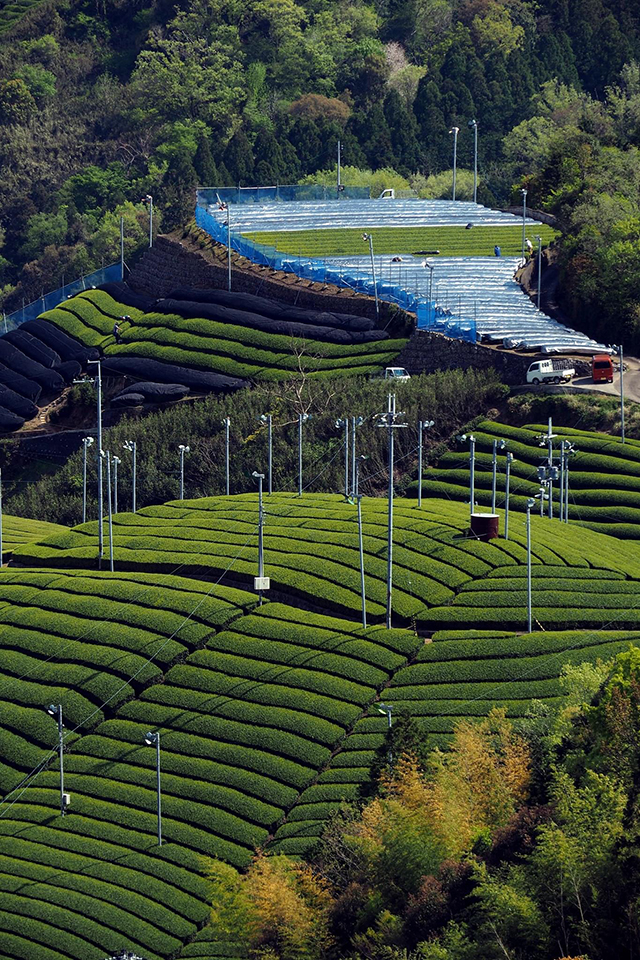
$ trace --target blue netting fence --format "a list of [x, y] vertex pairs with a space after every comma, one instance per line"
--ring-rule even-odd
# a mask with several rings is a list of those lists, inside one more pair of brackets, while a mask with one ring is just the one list
[[58, 306], [62, 301], [83, 291], [107, 282], [114, 282], [122, 279], [122, 269], [120, 261], [93, 272], [42, 296], [38, 299], [24, 306], [20, 309], [8, 315], [3, 315], [3, 325], [0, 329], [0, 334], [16, 328], [26, 321], [37, 318], [41, 314]]
[[327, 186], [316, 184], [303, 184], [301, 185], [282, 185], [262, 187], [221, 187], [201, 188], [197, 190], [197, 204], [204, 207], [222, 202], [241, 204], [276, 202], [322, 201], [356, 199], [370, 199], [370, 187], [341, 185], [339, 193], [336, 186]]
[[[276, 271], [293, 274], [301, 278], [351, 289], [358, 293], [370, 296], [377, 296], [382, 301], [394, 304], [408, 312], [416, 314], [418, 329], [439, 332], [449, 337], [475, 343], [477, 338], [475, 320], [454, 318], [449, 310], [443, 308], [416, 294], [386, 280], [378, 279], [375, 283], [371, 273], [344, 268], [335, 263], [328, 265], [318, 259], [281, 253], [274, 247], [257, 243], [245, 237], [232, 232], [230, 238], [231, 249], [248, 260]], [[227, 226], [201, 206], [197, 204], [195, 214], [196, 223], [216, 241], [227, 246]]]

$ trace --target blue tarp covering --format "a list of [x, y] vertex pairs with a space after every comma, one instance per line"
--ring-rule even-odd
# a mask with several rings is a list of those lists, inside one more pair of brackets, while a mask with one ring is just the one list
[[117, 262], [50, 292], [4, 318], [4, 324], [0, 332], [15, 328], [27, 321], [36, 318], [46, 311], [53, 309], [69, 297], [107, 282], [113, 282], [121, 280], [122, 269], [120, 262]]

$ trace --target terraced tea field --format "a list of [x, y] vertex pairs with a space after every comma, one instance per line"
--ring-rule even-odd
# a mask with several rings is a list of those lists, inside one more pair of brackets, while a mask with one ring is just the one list
[[[154, 312], [145, 313], [141, 310], [119, 303], [103, 290], [84, 292], [42, 315], [42, 319], [49, 321], [87, 346], [101, 348], [107, 358], [134, 357], [192, 367], [243, 379], [262, 380], [280, 380], [292, 376], [299, 368], [300, 361], [294, 346], [301, 348], [303, 343], [288, 336], [209, 319]], [[392, 362], [407, 341], [386, 339], [356, 344], [319, 342], [310, 337], [304, 340], [304, 365], [313, 377], [350, 376], [354, 374], [373, 374]], [[114, 320], [126, 315], [132, 318], [120, 324], [122, 343], [116, 344], [112, 333]]]
[[[494, 256], [494, 245], [500, 245], [503, 256], [519, 256], [522, 251], [522, 227], [518, 224], [511, 226], [475, 226], [469, 230], [459, 226], [419, 227], [378, 227], [374, 232], [376, 254], [406, 254], [437, 250], [442, 256], [455, 257], [480, 256]], [[318, 229], [314, 230], [268, 231], [246, 233], [247, 237], [255, 242], [274, 247], [280, 252], [319, 258], [334, 256], [362, 255], [364, 246], [361, 229]], [[535, 233], [540, 235], [544, 246], [548, 245], [558, 234], [546, 224], [535, 226]]]
[[[515, 717], [525, 714], [533, 697], [556, 705], [562, 695], [562, 665], [607, 658], [640, 639], [640, 553], [635, 545], [579, 527], [532, 518], [534, 634], [521, 634], [526, 616], [524, 521], [513, 516], [511, 539], [480, 543], [467, 536], [468, 506], [448, 501], [397, 502], [394, 554], [394, 629], [361, 627], [356, 509], [335, 495], [273, 495], [266, 498], [265, 561], [272, 588], [261, 607], [251, 589], [257, 568], [255, 495], [175, 502], [115, 517], [115, 573], [95, 571], [97, 524], [92, 522], [15, 549], [14, 564], [0, 577], [0, 720], [0, 957], [4, 960], [97, 960], [126, 946], [148, 959], [237, 957], [235, 944], [212, 940], [206, 925], [209, 909], [206, 857], [214, 857], [243, 868], [257, 846], [301, 856], [312, 848], [339, 803], [357, 798], [387, 731], [378, 701], [418, 718], [433, 744], [445, 745], [458, 717], [481, 717], [497, 705]], [[369, 499], [363, 502], [366, 586], [370, 622], [383, 619], [386, 561], [386, 501]], [[67, 815], [60, 818], [56, 723], [44, 710], [49, 703], [62, 703], [65, 726], [65, 789], [72, 795]], [[160, 733], [164, 843], [156, 845], [156, 752], [142, 743], [149, 729]]]
[[[478, 542], [467, 536], [468, 506], [429, 499], [420, 511], [411, 501], [396, 501], [395, 526], [393, 610], [399, 624], [416, 622], [428, 628], [444, 626], [443, 619], [452, 624], [481, 621], [490, 616], [501, 628], [522, 626], [524, 600], [507, 576], [506, 589], [498, 596], [502, 569], [516, 578], [526, 560], [524, 517], [513, 518], [509, 541]], [[113, 518], [115, 567], [166, 572], [180, 564], [183, 576], [222, 576], [232, 562], [225, 583], [250, 587], [257, 572], [257, 495], [246, 495], [171, 502]], [[358, 617], [361, 608], [357, 519], [356, 508], [336, 495], [310, 495], [274, 494], [268, 498], [264, 538], [265, 574], [271, 578], [273, 596], [293, 604], [305, 603], [340, 616]], [[578, 568], [581, 578], [591, 566], [611, 571], [623, 578], [640, 576], [640, 555], [633, 544], [624, 544], [572, 524], [560, 526], [534, 516], [533, 551], [535, 568], [555, 569], [559, 578]], [[386, 599], [387, 511], [385, 500], [367, 498], [363, 500], [363, 532], [367, 605], [371, 620], [382, 620]], [[25, 545], [16, 551], [16, 561], [29, 566], [83, 567], [96, 560], [98, 521], [86, 523], [40, 544]], [[581, 602], [570, 603], [571, 590], [560, 598], [542, 587], [534, 605], [537, 617], [546, 629], [599, 625], [605, 615], [599, 598], [584, 601], [599, 573], [580, 581]], [[493, 589], [486, 611], [478, 596]], [[626, 622], [631, 626], [637, 621], [633, 611]]]
[[[628, 439], [623, 445], [615, 436], [553, 425], [555, 463], [559, 464], [560, 440], [569, 440], [577, 448], [570, 460], [569, 517], [572, 523], [625, 539], [640, 539], [640, 441]], [[492, 440], [502, 438], [508, 441], [508, 447], [498, 454], [497, 506], [504, 506], [505, 458], [508, 451], [516, 457], [511, 467], [510, 508], [519, 511], [525, 510], [527, 499], [539, 493], [537, 467], [547, 460], [547, 448], [540, 446], [539, 437], [547, 432], [547, 424], [534, 424], [518, 427], [484, 420], [473, 432], [476, 443], [475, 500], [482, 506], [490, 506], [492, 479]], [[469, 501], [469, 448], [447, 452], [438, 462], [437, 467], [431, 467], [424, 473], [423, 496]], [[558, 487], [556, 483], [554, 493], [554, 516], [559, 512]], [[409, 495], [417, 496], [417, 481], [409, 487]]]
[[16, 547], [23, 544], [44, 539], [57, 533], [62, 534], [67, 528], [58, 524], [4, 514], [2, 518], [2, 552], [3, 560], [9, 559]]

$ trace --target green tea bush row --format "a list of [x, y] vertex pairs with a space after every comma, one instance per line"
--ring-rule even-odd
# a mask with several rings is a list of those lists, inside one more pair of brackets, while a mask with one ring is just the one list
[[[137, 678], [138, 683], [144, 683], [161, 674], [160, 668], [151, 664], [146, 665], [143, 658], [134, 654], [123, 654], [121, 650], [100, 645], [83, 643], [65, 638], [63, 654], [65, 662], [82, 665], [91, 665], [95, 668], [108, 671], [120, 677], [128, 678], [138, 671], [140, 672]], [[0, 648], [9, 649], [19, 645], [21, 649], [46, 657], [51, 653], [51, 638], [36, 631], [10, 629], [0, 631]]]
[[[638, 594], [638, 585], [635, 583], [635, 590], [615, 591], [610, 585], [609, 590], [591, 590], [589, 583], [585, 582], [581, 591], [571, 590], [566, 591], [538, 589], [532, 591], [532, 601], [535, 608], [548, 607], [561, 609], [563, 605], [575, 605], [582, 602], [587, 608], [596, 604], [603, 609], [618, 609], [630, 603], [630, 596]], [[489, 605], [493, 608], [506, 607], [518, 607], [527, 603], [527, 590], [492, 590], [486, 591], [480, 587], [480, 589], [465, 591], [458, 595], [455, 606], [473, 606], [477, 607]], [[631, 581], [630, 586], [634, 585]]]
[[[187, 763], [190, 758], [200, 758], [209, 762], [219, 763], [243, 771], [264, 776], [288, 789], [297, 791], [308, 783], [310, 776], [309, 767], [256, 748], [227, 742], [217, 738], [206, 738], [169, 729], [163, 732], [163, 749], [184, 756]], [[142, 730], [143, 725], [120, 719], [107, 722], [100, 727], [101, 737], [83, 739], [83, 749], [93, 755], [102, 756], [98, 744], [103, 737], [116, 737], [115, 743], [132, 743], [139, 745], [148, 725]]]
[[337, 783], [333, 784], [317, 784], [308, 788], [304, 793], [300, 799], [300, 804], [315, 803], [351, 801], [356, 800], [358, 796], [358, 785], [353, 783]]
[[[147, 699], [152, 699], [155, 703], [213, 714], [226, 719], [243, 721], [260, 727], [295, 732], [314, 742], [329, 746], [340, 736], [344, 727], [358, 715], [359, 708], [341, 709], [342, 704], [336, 703], [333, 722], [311, 714], [306, 705], [306, 700], [314, 695], [293, 689], [264, 687], [254, 690], [255, 684], [246, 682], [234, 683], [220, 674], [221, 693], [215, 698], [214, 691], [204, 692], [164, 685], [158, 686]], [[340, 718], [339, 713], [343, 714], [343, 726], [336, 725]], [[322, 709], [323, 704], [316, 701], [316, 711]]]
[[[151, 900], [135, 892], [87, 875], [85, 869], [88, 865], [83, 863], [81, 875], [71, 869], [68, 860], [58, 852], [58, 862], [50, 865], [3, 856], [0, 890], [12, 891], [25, 885], [19, 882], [26, 878], [41, 887], [51, 886], [55, 892], [56, 903], [66, 906], [67, 901], [71, 908], [87, 896], [86, 910], [107, 927], [124, 932], [123, 926], [138, 928], [138, 920], [142, 920], [144, 928], [151, 926], [163, 932], [182, 939], [193, 936], [197, 929], [194, 924], [184, 920], [172, 910], [161, 907]], [[69, 895], [67, 900], [64, 896], [65, 891]], [[39, 889], [38, 897], [43, 896]]]
[[91, 304], [96, 310], [112, 320], [118, 319], [124, 315], [130, 315], [133, 322], [139, 322], [145, 315], [142, 311], [132, 306], [121, 304], [103, 290], [88, 290], [79, 294], [74, 300], [84, 300]]
[[322, 766], [330, 752], [327, 747], [291, 733], [266, 726], [262, 727], [230, 720], [217, 716], [207, 716], [167, 707], [151, 702], [147, 698], [125, 705], [119, 712], [120, 717], [159, 727], [165, 726], [198, 736], [225, 740], [231, 744], [254, 747], [297, 762], [316, 770]]
[[[533, 617], [546, 629], [551, 630], [597, 628], [618, 629], [622, 628], [637, 629], [640, 625], [640, 609], [604, 610], [600, 608], [533, 608]], [[526, 619], [526, 608], [511, 607], [497, 608], [456, 606], [431, 610], [425, 613], [422, 622], [431, 629], [437, 629], [455, 624], [481, 624], [485, 627], [502, 627], [506, 625], [521, 626]]]
[[[29, 926], [29, 920], [37, 920], [54, 928], [74, 934], [80, 945], [83, 940], [112, 952], [118, 949], [123, 935], [128, 936], [130, 932], [131, 918], [106, 904], [97, 909], [95, 900], [81, 894], [60, 890], [54, 885], [27, 887], [30, 896], [25, 896], [24, 884], [17, 878], [16, 883], [24, 887], [20, 894], [0, 889], [0, 911], [14, 914], [24, 919], [19, 925], [22, 932]], [[141, 920], [135, 922], [136, 939], [144, 950], [149, 949], [161, 955], [176, 951], [181, 945], [178, 939], [155, 929]], [[59, 943], [59, 935], [56, 931], [54, 937]], [[83, 953], [77, 953], [78, 957], [82, 960]]]
[[[371, 665], [348, 657], [311, 648], [274, 641], [258, 640], [253, 641], [249, 638], [235, 633], [237, 620], [232, 631], [223, 631], [210, 641], [206, 649], [195, 652], [188, 662], [215, 670], [228, 663], [232, 665], [231, 673], [236, 673], [233, 664], [232, 656], [239, 656], [244, 660], [273, 664], [275, 671], [279, 666], [308, 668], [318, 673], [329, 674], [342, 679], [371, 687], [384, 683], [388, 676], [388, 671], [383, 671]], [[221, 648], [227, 644], [230, 648], [229, 653]], [[308, 635], [312, 641], [312, 634], [309, 630]], [[362, 642], [361, 647], [369, 646]], [[250, 651], [255, 650], [255, 655]]]
[[[176, 887], [170, 880], [172, 873], [168, 865], [164, 865], [169, 876], [166, 883], [135, 868], [142, 858], [124, 857], [126, 864], [97, 860], [85, 854], [79, 854], [60, 846], [52, 847], [47, 841], [57, 832], [47, 828], [45, 842], [35, 843], [20, 836], [0, 838], [0, 850], [4, 864], [11, 862], [11, 871], [14, 875], [33, 876], [34, 871], [62, 873], [61, 885], [80, 890], [85, 880], [96, 890], [96, 896], [111, 901], [169, 931], [183, 929], [181, 936], [189, 936], [189, 930], [194, 931], [194, 924], [202, 921], [207, 914], [194, 898]], [[63, 840], [74, 839], [62, 836]], [[110, 857], [115, 854], [111, 848]]]
[[[49, 916], [31, 917], [22, 912], [18, 912], [18, 906], [3, 901], [0, 911], [0, 928], [3, 945], [10, 941], [15, 944], [17, 955], [22, 960], [33, 960], [39, 955], [44, 960], [69, 960], [85, 960], [89, 952], [90, 960], [99, 960], [99, 953], [95, 945], [63, 929], [56, 929], [56, 924], [51, 921], [51, 910]], [[55, 935], [55, 949], [50, 949], [52, 935]], [[90, 928], [93, 935], [97, 935], [96, 924]], [[103, 939], [110, 935], [105, 930], [102, 935]], [[20, 937], [15, 934], [16, 928], [20, 930]], [[117, 935], [111, 935], [117, 939]]]
[[52, 323], [64, 332], [73, 337], [84, 345], [90, 347], [99, 347], [103, 344], [105, 337], [91, 326], [83, 322], [74, 314], [66, 310], [58, 308], [40, 314], [41, 319], [46, 320]]
[[[428, 689], [429, 699], [442, 701], [453, 700], [492, 699], [498, 700], [537, 699], [544, 699], [561, 695], [562, 691], [558, 678], [532, 680], [525, 677], [521, 680], [491, 681], [479, 680], [475, 682], [461, 682], [429, 684]], [[385, 701], [405, 701], [416, 700], [423, 702], [425, 698], [425, 684], [421, 684], [410, 686], [405, 684], [389, 688], [385, 693]], [[562, 660], [558, 659], [558, 675], [560, 672]]]

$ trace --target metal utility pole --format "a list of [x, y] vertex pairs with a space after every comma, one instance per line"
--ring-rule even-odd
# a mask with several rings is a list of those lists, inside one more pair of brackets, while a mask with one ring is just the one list
[[537, 257], [537, 309], [540, 310], [541, 300], [541, 245], [542, 241], [540, 235], [536, 235], [536, 239], [538, 244]]
[[128, 440], [123, 443], [123, 448], [131, 452], [132, 454], [132, 513], [136, 514], [136, 496], [137, 474], [137, 442]]
[[497, 453], [498, 449], [503, 450], [506, 446], [506, 442], [504, 439], [498, 440], [493, 438], [492, 445], [492, 489], [491, 512], [495, 514], [496, 506], [497, 467]]
[[523, 201], [522, 228], [522, 259], [525, 260], [526, 232], [526, 200], [528, 192], [526, 188], [522, 188], [521, 190]]
[[108, 526], [109, 546], [110, 572], [114, 571], [113, 531], [112, 520], [112, 497], [111, 474], [111, 456], [109, 450], [102, 453], [106, 460], [107, 468], [108, 508]]
[[354, 497], [358, 492], [357, 475], [356, 460], [356, 434], [357, 428], [361, 426], [364, 421], [363, 417], [351, 417], [351, 493]]
[[232, 288], [232, 268], [231, 245], [231, 228], [230, 207], [230, 203], [226, 203], [227, 217], [227, 260], [228, 282], [228, 291], [230, 292]]
[[418, 426], [418, 507], [422, 507], [422, 491], [423, 469], [423, 431], [434, 426], [434, 421], [424, 421], [420, 420]]
[[532, 593], [531, 570], [531, 508], [536, 502], [530, 498], [527, 502], [526, 513], [526, 531], [527, 553], [527, 631], [530, 635], [532, 631]]
[[475, 447], [476, 441], [474, 436], [464, 434], [457, 437], [458, 442], [463, 443], [469, 440], [469, 480], [470, 502], [470, 515], [474, 514], [475, 498]]
[[394, 429], [407, 427], [407, 423], [396, 423], [396, 416], [402, 416], [403, 412], [396, 412], [396, 399], [395, 394], [388, 394], [388, 412], [378, 415], [377, 426], [389, 429], [389, 472], [388, 495], [388, 549], [387, 582], [386, 623], [387, 630], [391, 628], [392, 593], [393, 536], [393, 494], [394, 472]]
[[375, 302], [376, 316], [379, 320], [379, 305], [375, 264], [373, 246], [373, 238], [371, 233], [363, 233], [362, 236], [363, 241], [368, 242], [369, 246], [371, 266], [373, 281]]
[[114, 469], [113, 487], [114, 493], [114, 499], [113, 510], [114, 514], [118, 514], [118, 466], [122, 460], [116, 456], [114, 456], [112, 461]]
[[336, 419], [335, 424], [336, 429], [344, 428], [344, 441], [345, 463], [345, 474], [344, 489], [345, 499], [348, 499], [350, 494], [350, 463], [349, 440], [349, 418], [347, 417]]
[[505, 512], [504, 531], [505, 539], [509, 540], [509, 508], [510, 486], [510, 477], [511, 465], [515, 458], [511, 452], [508, 452], [506, 456], [505, 479]]
[[88, 447], [94, 443], [93, 437], [85, 437], [82, 442], [83, 444], [83, 507], [82, 522], [85, 523], [87, 514], [87, 453]]
[[[366, 613], [366, 600], [365, 577], [364, 561], [363, 538], [362, 512], [361, 505], [362, 495], [356, 491], [356, 496], [358, 516], [359, 546], [360, 573], [361, 587], [362, 619], [362, 625], [365, 630], [367, 626]], [[359, 474], [361, 463], [367, 458], [363, 455], [358, 458], [356, 465], [356, 490], [359, 490]]]
[[[262, 585], [264, 575], [264, 555], [263, 532], [264, 519], [263, 506], [263, 485], [264, 475], [255, 471], [251, 474], [258, 482], [259, 517], [258, 530], [258, 577]], [[259, 604], [261, 607], [263, 600], [263, 589], [261, 584], [259, 591]]]
[[273, 452], [272, 433], [272, 414], [266, 415], [262, 414], [259, 419], [263, 424], [267, 424], [268, 442], [268, 493], [272, 494], [272, 456]]
[[97, 378], [93, 381], [97, 383], [97, 447], [98, 479], [98, 518], [99, 522], [98, 533], [99, 546], [98, 561], [100, 566], [104, 553], [104, 542], [103, 519], [104, 508], [103, 499], [102, 443], [102, 393], [101, 360], [89, 360], [88, 363], [95, 363], [97, 366]]
[[63, 716], [61, 704], [56, 705], [50, 704], [46, 712], [57, 720], [58, 728], [58, 743], [60, 776], [60, 815], [64, 817], [66, 810], [66, 803], [67, 799], [64, 790], [64, 776], [63, 753], [64, 744], [63, 737]]
[[120, 253], [121, 275], [121, 280], [124, 281], [125, 275], [124, 247], [124, 217], [120, 216]]
[[337, 199], [340, 200], [341, 184], [341, 142], [342, 141], [338, 140], [337, 145]]
[[450, 129], [449, 133], [454, 135], [453, 148], [453, 172], [452, 195], [452, 200], [456, 201], [456, 187], [457, 165], [457, 141], [459, 129], [456, 125]]
[[180, 478], [179, 499], [184, 500], [184, 458], [185, 454], [190, 452], [190, 447], [187, 445], [179, 444], [180, 466]]
[[623, 348], [622, 343], [619, 348], [620, 364], [620, 403], [621, 411], [620, 415], [621, 427], [621, 442], [625, 444], [625, 414], [624, 399], [623, 376], [624, 361]]
[[477, 203], [478, 168], [478, 124], [476, 119], [473, 119], [468, 122], [469, 126], [473, 128], [474, 134], [474, 179], [473, 200], [474, 204]]
[[309, 419], [310, 415], [305, 413], [304, 414], [300, 413], [298, 416], [298, 496], [302, 496], [303, 488], [303, 458], [302, 449], [303, 427], [303, 423]]
[[[387, 723], [388, 731], [390, 732], [392, 728], [392, 705], [388, 705], [380, 702], [378, 706], [378, 712], [387, 716]], [[389, 767], [391, 768], [393, 760], [391, 742], [389, 743], [388, 760]]]
[[143, 739], [146, 746], [156, 746], [156, 762], [157, 784], [157, 828], [158, 846], [162, 845], [162, 826], [161, 803], [161, 782], [160, 759], [160, 736], [159, 732], [148, 732]]
[[570, 456], [577, 452], [576, 449], [570, 441], [565, 441], [565, 458], [564, 481], [564, 522], [569, 523], [569, 472]]
[[225, 417], [222, 422], [225, 428], [225, 493], [228, 497], [230, 493], [230, 417]]
[[1, 469], [0, 472], [0, 568], [3, 563], [3, 544], [2, 513], [2, 482]]
[[153, 245], [153, 199], [152, 195], [148, 194], [143, 198], [143, 202], [147, 204], [149, 208], [149, 247], [151, 248]]
[[564, 522], [564, 507], [565, 475], [565, 441], [562, 439], [560, 446], [560, 493], [559, 516], [560, 522]]

